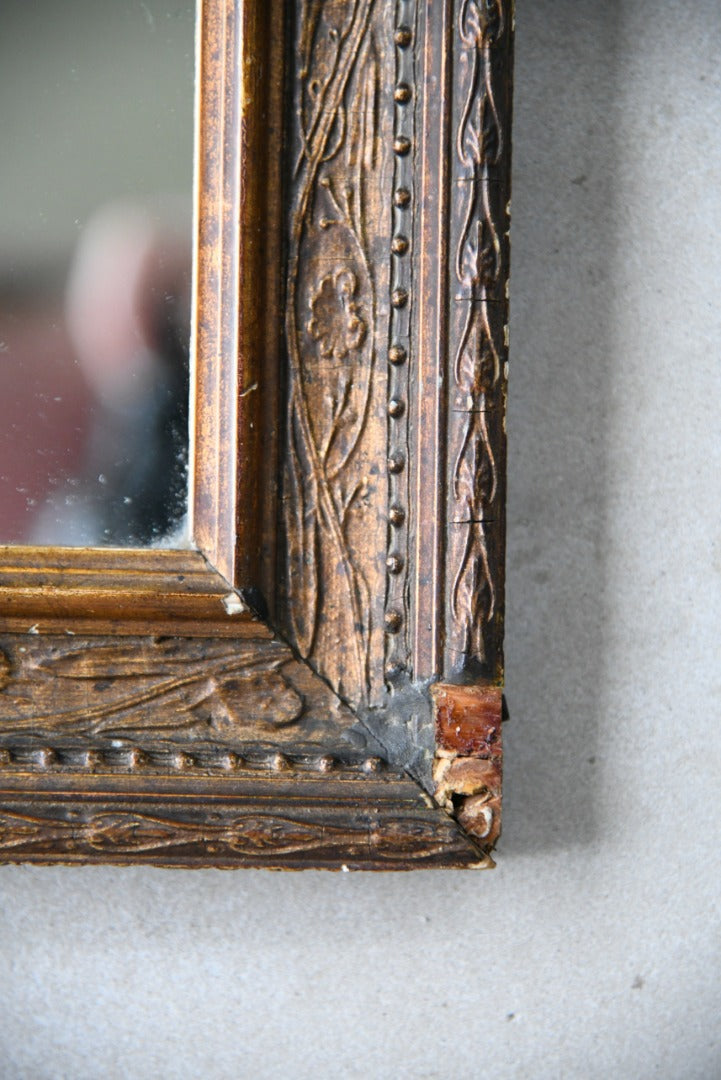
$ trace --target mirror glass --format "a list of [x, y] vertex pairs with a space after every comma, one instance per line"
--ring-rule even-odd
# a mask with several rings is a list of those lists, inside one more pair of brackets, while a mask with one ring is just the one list
[[100, 546], [185, 546], [186, 532], [192, 223], [195, 4], [182, 0], [0, 0], [0, 129], [3, 150], [0, 172], [0, 543]]

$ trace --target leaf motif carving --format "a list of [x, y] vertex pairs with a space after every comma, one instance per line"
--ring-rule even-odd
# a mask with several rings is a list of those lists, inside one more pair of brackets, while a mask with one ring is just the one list
[[504, 0], [462, 0], [459, 15], [459, 29], [461, 41], [466, 47], [481, 48], [498, 40], [505, 28]]
[[489, 423], [493, 410], [498, 408], [505, 340], [500, 316], [506, 298], [500, 290], [505, 275], [499, 218], [506, 208], [493, 205], [493, 172], [503, 160], [504, 140], [496, 96], [494, 50], [507, 30], [506, 0], [461, 0], [458, 10], [457, 43], [463, 99], [456, 126], [456, 165], [464, 182], [457, 185], [461, 211], [454, 270], [459, 289], [459, 320], [454, 355], [454, 409], [451, 436], [453, 463], [449, 513], [455, 528], [452, 550], [455, 566], [450, 598], [455, 651], [483, 662], [488, 649], [487, 629], [493, 625], [497, 609], [497, 591], [490, 559], [489, 538], [493, 533], [499, 487], [499, 469]]
[[2, 702], [3, 730], [16, 732], [103, 735], [133, 735], [163, 731], [175, 738], [203, 738], [222, 743], [234, 743], [247, 737], [250, 725], [265, 727], [268, 731], [297, 722], [305, 709], [303, 697], [285, 678], [284, 667], [292, 658], [286, 648], [278, 643], [263, 642], [258, 645], [219, 640], [164, 639], [154, 642], [120, 639], [80, 646], [64, 640], [59, 644], [37, 637], [18, 651], [11, 682], [7, 685]]
[[409, 815], [388, 816], [376, 822], [373, 814], [350, 815], [339, 825], [319, 814], [298, 816], [253, 811], [216, 813], [217, 822], [195, 818], [191, 811], [179, 807], [173, 816], [109, 807], [82, 815], [46, 815], [0, 807], [0, 852], [11, 858], [15, 852], [24, 857], [110, 856], [155, 855], [160, 859], [191, 854], [223, 860], [235, 855], [273, 864], [274, 858], [296, 854], [325, 853], [330, 860], [338, 860], [339, 853], [374, 863], [404, 859], [432, 860], [447, 851], [450, 822]]

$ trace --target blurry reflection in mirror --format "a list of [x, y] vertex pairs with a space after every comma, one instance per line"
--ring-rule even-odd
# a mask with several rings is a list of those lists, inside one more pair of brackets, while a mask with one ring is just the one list
[[0, 129], [5, 147], [13, 147], [0, 164], [0, 542], [68, 545], [185, 546], [187, 493], [195, 5], [187, 0], [2, 0], [0, 7]]

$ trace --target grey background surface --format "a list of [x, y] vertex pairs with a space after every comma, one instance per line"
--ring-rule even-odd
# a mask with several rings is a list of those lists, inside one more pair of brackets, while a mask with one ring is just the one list
[[721, 164], [721, 7], [713, 0], [518, 0], [510, 442], [507, 779], [504, 832], [497, 871], [373, 876], [9, 868], [0, 870], [0, 1077], [9, 1078], [451, 1077], [712, 1080], [721, 1076], [719, 886], [721, 548], [719, 543]]

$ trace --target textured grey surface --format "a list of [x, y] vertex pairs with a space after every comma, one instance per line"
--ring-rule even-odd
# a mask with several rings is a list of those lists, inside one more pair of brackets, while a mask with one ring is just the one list
[[0, 873], [0, 1076], [4, 1079], [315, 1077], [674, 1080], [714, 1080], [721, 1075], [719, 760], [721, 577], [719, 501], [721, 139], [721, 6], [644, 0], [518, 0], [510, 465], [507, 773], [504, 834], [497, 871], [374, 876], [4, 868]]

